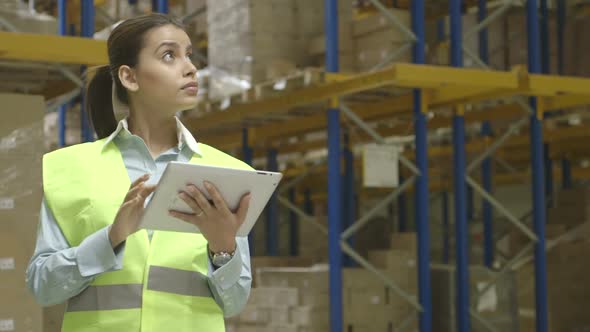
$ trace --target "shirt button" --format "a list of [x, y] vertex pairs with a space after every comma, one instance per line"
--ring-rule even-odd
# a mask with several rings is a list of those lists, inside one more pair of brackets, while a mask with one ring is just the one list
[[220, 276], [220, 280], [222, 283], [225, 279], [226, 278], [222, 276], [221, 278]]

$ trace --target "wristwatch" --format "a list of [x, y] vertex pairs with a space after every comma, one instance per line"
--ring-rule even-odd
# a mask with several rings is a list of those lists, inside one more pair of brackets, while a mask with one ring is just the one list
[[230, 261], [233, 257], [236, 251], [232, 252], [228, 252], [222, 251], [215, 253], [210, 250], [209, 249], [209, 254], [211, 261], [214, 266], [218, 268], [224, 265]]

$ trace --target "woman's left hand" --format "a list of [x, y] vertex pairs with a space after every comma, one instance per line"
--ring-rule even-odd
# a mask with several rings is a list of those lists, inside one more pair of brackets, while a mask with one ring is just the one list
[[185, 191], [180, 193], [179, 197], [185, 201], [193, 210], [195, 214], [189, 214], [171, 210], [169, 211], [170, 215], [174, 217], [197, 226], [202, 234], [208, 241], [210, 250], [214, 252], [233, 252], [236, 248], [235, 238], [238, 230], [244, 221], [248, 210], [250, 198], [250, 194], [244, 195], [241, 200], [237, 211], [233, 212], [228, 208], [227, 204], [215, 186], [209, 182], [205, 182], [204, 185], [214, 204], [210, 203], [202, 192], [195, 186], [191, 184], [187, 185]]

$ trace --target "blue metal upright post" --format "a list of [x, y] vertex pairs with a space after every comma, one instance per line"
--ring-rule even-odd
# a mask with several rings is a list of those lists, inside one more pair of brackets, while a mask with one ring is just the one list
[[[343, 218], [345, 230], [347, 228], [355, 222], [355, 201], [354, 168], [354, 158], [353, 153], [350, 148], [350, 137], [347, 131], [344, 135], [344, 143], [343, 154], [345, 170], [344, 172], [343, 187], [343, 206], [345, 210]], [[343, 266], [349, 267], [353, 265], [353, 260], [348, 255], [344, 254], [343, 257]], [[354, 236], [352, 236], [347, 239], [347, 243], [354, 249]]]
[[[533, 222], [535, 233], [539, 240], [535, 244], [535, 289], [536, 311], [536, 332], [548, 332], [547, 283], [545, 235], [546, 209], [544, 183], [543, 142], [541, 118], [537, 113], [537, 97], [530, 97], [530, 104], [535, 114], [531, 114], [530, 121], [530, 136], [531, 156], [533, 207]], [[527, 0], [527, 22], [528, 44], [528, 64], [529, 72], [534, 73], [540, 73], [541, 69], [539, 38], [539, 25], [537, 0]]]
[[[279, 234], [278, 229], [278, 221], [279, 215], [277, 191], [271, 197], [267, 205], [266, 214], [266, 239], [267, 255], [272, 256], [278, 256], [278, 238]], [[267, 170], [274, 172], [278, 171], [277, 150], [273, 148], [269, 148], [267, 155]]]
[[[94, 33], [95, 29], [95, 15], [94, 0], [81, 0], [81, 33], [82, 37], [93, 38]], [[83, 142], [89, 142], [93, 141], [94, 134], [90, 126], [89, 120], [85, 111], [84, 106], [84, 93], [82, 93], [82, 97], [83, 96], [80, 108], [81, 116], [81, 136]]]
[[[252, 167], [253, 161], [253, 153], [252, 149], [249, 144], [249, 133], [248, 128], [243, 128], [242, 135], [243, 160], [246, 163]], [[252, 229], [248, 235], [248, 239], [250, 255], [253, 256], [255, 255], [255, 244], [254, 239], [255, 241], [254, 229]]]
[[[485, 199], [482, 199], [482, 211], [484, 243], [484, 264], [488, 267], [492, 267], [494, 259], [494, 250], [495, 246], [493, 238], [493, 210], [489, 201]], [[487, 192], [492, 193], [492, 163], [491, 158], [486, 158], [482, 163], [482, 183], [483, 187]], [[488, 39], [488, 28], [483, 28], [479, 34], [479, 56], [484, 63], [489, 64]], [[487, 0], [479, 0], [478, 5], [478, 21], [481, 22], [487, 17]], [[482, 122], [481, 135], [487, 137], [492, 136], [492, 129], [489, 121]]]
[[[453, 117], [453, 154], [454, 174], [453, 178], [454, 184], [454, 198], [456, 258], [456, 308], [457, 332], [470, 332], [469, 299], [468, 240], [467, 210], [466, 209], [466, 167], [465, 134], [463, 110], [459, 108]], [[450, 51], [451, 65], [454, 67], [463, 67], [462, 30], [462, 0], [449, 0], [450, 32]]]
[[[289, 252], [290, 256], [298, 256], [299, 250], [298, 246], [299, 242], [299, 222], [297, 214], [291, 210], [289, 213], [289, 222], [290, 248]], [[292, 204], [296, 206], [296, 189], [292, 187], [289, 191], [289, 199]]]
[[[342, 252], [340, 244], [342, 213], [340, 162], [341, 149], [340, 144], [340, 114], [338, 109], [332, 105], [327, 114], [328, 120], [328, 209], [330, 282], [330, 312], [331, 332], [343, 332], [342, 284]], [[339, 72], [338, 2], [338, 0], [325, 0], [324, 14], [326, 38], [326, 72]]]
[[[406, 195], [402, 192], [398, 197], [397, 201], [398, 223], [398, 231], [402, 233], [407, 231], [407, 210]], [[403, 175], [400, 174], [399, 179], [399, 183], [403, 183], [404, 179]]]
[[[59, 131], [58, 143], [59, 147], [64, 147], [66, 144], [66, 122], [67, 108], [67, 104], [63, 104], [65, 105], [60, 106], [58, 115]], [[59, 24], [58, 28], [59, 35], [64, 36], [68, 35], [67, 26], [67, 11], [66, 0], [58, 0], [58, 14]]]
[[[429, 202], [428, 198], [429, 190], [428, 174], [427, 129], [425, 110], [427, 106], [424, 103], [421, 89], [413, 89], [415, 144], [415, 158], [417, 167], [420, 173], [415, 182], [415, 220], [418, 245], [417, 270], [418, 276], [418, 300], [423, 309], [419, 314], [419, 328], [421, 332], [432, 332], [432, 308], [430, 272], [430, 250], [429, 215]], [[425, 64], [425, 11], [424, 0], [413, 0], [412, 5], [412, 28], [416, 37], [413, 52], [413, 63], [418, 64]]]
[[544, 151], [545, 173], [545, 194], [548, 200], [547, 208], [553, 205], [553, 199], [552, 201], [554, 188], [553, 181], [554, 181], [553, 176], [553, 161], [551, 160], [549, 144], [545, 143], [544, 146]]
[[571, 164], [568, 158], [563, 158], [561, 162], [562, 176], [562, 189], [571, 189], [573, 185], [572, 181], [571, 168]]
[[448, 192], [445, 190], [442, 194], [441, 204], [442, 210], [443, 244], [443, 263], [447, 265], [450, 261], [450, 239], [449, 216], [449, 211]]
[[547, 0], [540, 0], [540, 19], [541, 41], [541, 72], [544, 74], [549, 74], [550, 70], [550, 46], [549, 23], [549, 13], [548, 9]]
[[155, 12], [166, 14], [168, 14], [169, 10], [168, 4], [168, 0], [152, 0], [152, 11]]

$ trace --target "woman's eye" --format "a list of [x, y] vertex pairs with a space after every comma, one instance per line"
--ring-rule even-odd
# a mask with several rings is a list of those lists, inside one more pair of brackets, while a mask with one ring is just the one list
[[164, 60], [167, 61], [171, 61], [173, 59], [173, 55], [172, 52], [166, 52], [163, 57]]
[[194, 54], [192, 53], [188, 53], [187, 56], [188, 59], [193, 60], [194, 56]]

